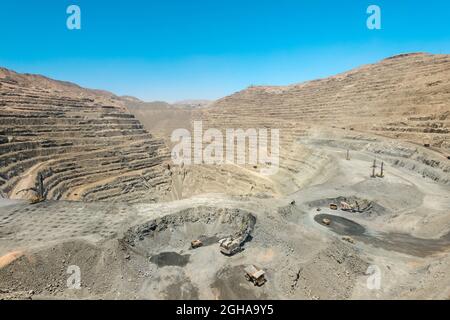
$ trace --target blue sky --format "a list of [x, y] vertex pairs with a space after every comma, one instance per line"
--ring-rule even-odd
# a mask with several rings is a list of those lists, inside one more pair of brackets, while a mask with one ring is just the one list
[[[0, 2], [0, 65], [20, 72], [37, 73], [58, 79], [71, 81], [87, 87], [105, 89], [120, 95], [131, 95], [147, 100], [216, 99], [252, 85], [284, 85], [332, 75], [366, 63], [371, 63], [398, 53], [422, 51], [433, 53], [450, 53], [450, 1], [446, 0], [270, 0], [70, 0], [13, 0]], [[79, 5], [82, 13], [82, 30], [71, 31], [66, 28], [66, 8], [72, 4]], [[369, 30], [366, 26], [366, 8], [372, 4], [380, 5], [382, 12], [382, 30]]]

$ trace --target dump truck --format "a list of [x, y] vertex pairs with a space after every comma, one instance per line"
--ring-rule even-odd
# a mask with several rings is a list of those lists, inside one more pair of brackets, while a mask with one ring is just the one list
[[244, 269], [246, 279], [251, 282], [256, 286], [260, 286], [264, 285], [267, 280], [266, 280], [265, 276], [265, 272], [262, 270], [253, 265], [250, 265]]

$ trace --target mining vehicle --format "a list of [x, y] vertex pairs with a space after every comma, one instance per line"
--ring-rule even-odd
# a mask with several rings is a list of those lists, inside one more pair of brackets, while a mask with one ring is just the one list
[[260, 286], [264, 285], [267, 280], [266, 280], [265, 276], [265, 272], [262, 270], [253, 265], [250, 265], [244, 269], [246, 279], [251, 282], [256, 286]]
[[193, 240], [191, 243], [191, 247], [192, 249], [196, 249], [202, 247], [203, 245], [202, 241], [200, 240]]
[[242, 251], [241, 242], [240, 238], [235, 239], [231, 238], [225, 238], [219, 241], [220, 249], [221, 252], [226, 255], [231, 256], [241, 251]]

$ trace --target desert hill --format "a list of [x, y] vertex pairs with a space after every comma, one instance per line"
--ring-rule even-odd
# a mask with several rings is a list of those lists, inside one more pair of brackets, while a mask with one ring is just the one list
[[6, 198], [27, 198], [33, 195], [33, 189], [42, 181], [45, 188], [44, 192], [47, 199], [92, 200], [127, 200], [154, 201], [165, 194], [170, 186], [168, 176], [163, 173], [168, 167], [163, 163], [168, 160], [168, 151], [162, 140], [155, 138], [145, 130], [140, 122], [128, 112], [122, 100], [109, 92], [85, 89], [71, 83], [51, 80], [43, 76], [20, 74], [4, 69], [0, 69], [0, 191]]
[[377, 63], [368, 65], [331, 77], [288, 86], [272, 86], [252, 87], [219, 100], [209, 108], [197, 111], [195, 118], [209, 122], [209, 126], [221, 128], [225, 124], [229, 127], [277, 127], [282, 129], [282, 136], [288, 140], [293, 136], [297, 136], [302, 132], [297, 129], [307, 126], [321, 125], [369, 132], [423, 144], [429, 144], [446, 152], [450, 152], [450, 55], [435, 55], [420, 53], [413, 53], [391, 57]]

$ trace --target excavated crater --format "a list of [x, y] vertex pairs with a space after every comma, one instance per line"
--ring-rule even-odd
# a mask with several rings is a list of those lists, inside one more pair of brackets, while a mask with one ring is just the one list
[[240, 209], [217, 208], [211, 207], [197, 207], [184, 210], [172, 215], [165, 216], [134, 227], [127, 231], [122, 240], [129, 246], [131, 250], [140, 254], [146, 257], [159, 266], [170, 265], [182, 266], [188, 263], [189, 255], [181, 255], [180, 252], [184, 252], [191, 249], [191, 241], [199, 240], [203, 243], [203, 247], [212, 245], [217, 243], [220, 239], [228, 237], [238, 237], [246, 232], [251, 234], [257, 219], [250, 213]]

